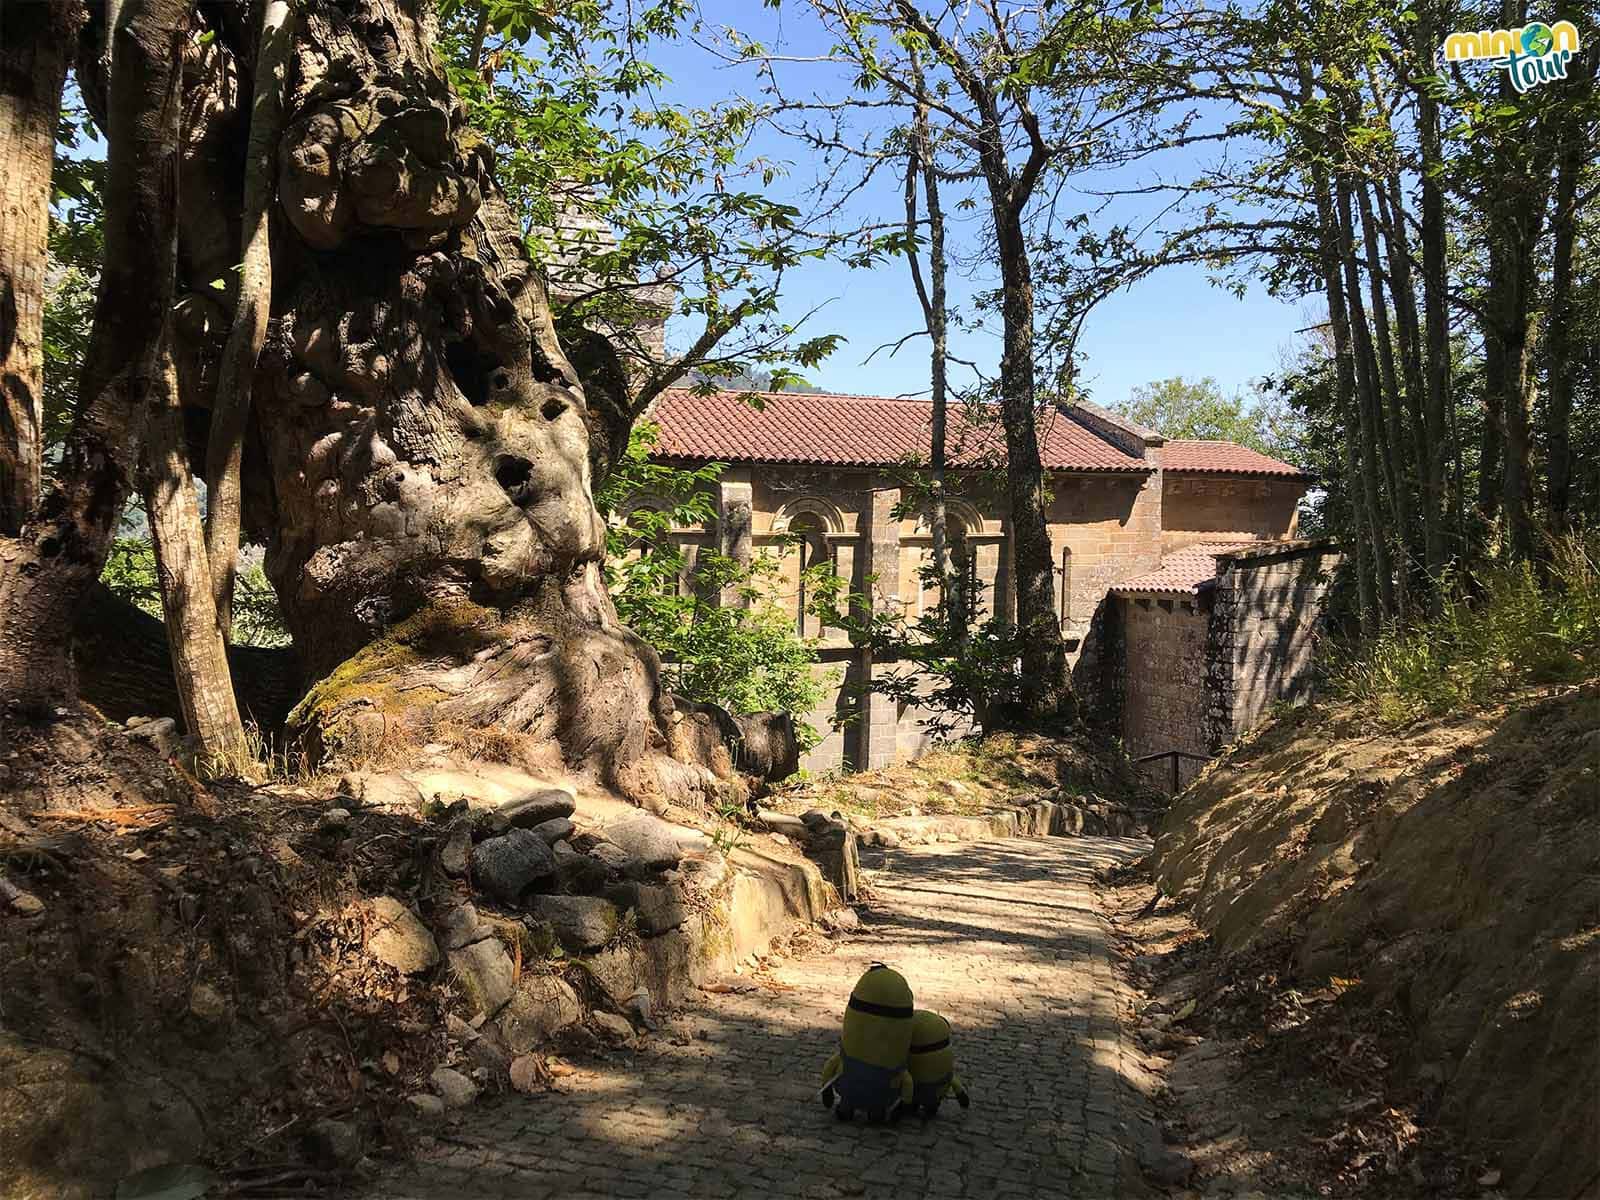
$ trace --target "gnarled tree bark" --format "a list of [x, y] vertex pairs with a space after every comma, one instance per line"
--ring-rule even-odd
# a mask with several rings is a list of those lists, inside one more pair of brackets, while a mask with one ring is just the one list
[[[619, 624], [600, 577], [605, 529], [591, 499], [590, 416], [580, 377], [558, 343], [544, 287], [493, 177], [491, 152], [470, 132], [436, 55], [424, 0], [302, 0], [288, 45], [282, 132], [276, 150], [272, 310], [254, 379], [242, 460], [243, 523], [267, 542], [266, 566], [313, 687], [291, 717], [291, 730], [318, 754], [403, 748], [447, 725], [494, 726], [521, 739], [530, 757], [558, 756], [643, 802], [703, 795], [733, 782], [731, 768], [715, 773], [686, 748], [653, 651]], [[250, 21], [217, 25], [217, 50], [228, 72], [192, 72], [186, 107], [216, 111], [215, 124], [240, 134], [239, 99], [257, 90], [247, 75], [257, 58]], [[221, 196], [243, 196], [242, 163], [212, 154], [190, 156], [185, 172]], [[192, 294], [206, 287], [204, 247], [214, 240], [206, 213], [191, 228], [185, 212], [184, 280]], [[188, 322], [190, 360], [215, 359], [217, 322]]]

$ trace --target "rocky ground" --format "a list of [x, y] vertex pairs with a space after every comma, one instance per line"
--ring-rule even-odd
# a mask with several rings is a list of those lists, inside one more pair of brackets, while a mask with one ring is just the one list
[[[1149, 1195], [1187, 1171], [1187, 1161], [1164, 1144], [1152, 1107], [1158, 1082], [1129, 1030], [1136, 999], [1113, 972], [1112, 936], [1097, 897], [1096, 873], [1135, 860], [1148, 845], [1136, 839], [1048, 838], [903, 848], [866, 876], [872, 903], [861, 906], [859, 926], [836, 940], [813, 940], [707, 992], [639, 1037], [620, 1030], [604, 1049], [553, 1061], [556, 1091], [535, 1096], [506, 1096], [457, 1123], [439, 1122], [425, 1131], [417, 1162], [391, 1164], [362, 1194], [375, 1200], [443, 1200], [450, 1197], [655, 1197], [900, 1195], [998, 1197]], [[859, 974], [875, 959], [906, 973], [918, 1002], [952, 1020], [959, 1067], [974, 1097], [969, 1111], [949, 1103], [936, 1122], [906, 1121], [897, 1126], [841, 1125], [815, 1101], [819, 1070], [835, 1043], [843, 1004]]]

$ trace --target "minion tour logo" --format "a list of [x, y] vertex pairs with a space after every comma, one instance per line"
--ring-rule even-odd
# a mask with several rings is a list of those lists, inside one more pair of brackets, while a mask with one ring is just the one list
[[1577, 28], [1570, 21], [1558, 21], [1552, 26], [1536, 22], [1518, 28], [1451, 33], [1445, 41], [1444, 58], [1448, 62], [1481, 61], [1508, 71], [1513, 85], [1518, 93], [1524, 93], [1541, 83], [1566, 78], [1568, 62], [1581, 48]]

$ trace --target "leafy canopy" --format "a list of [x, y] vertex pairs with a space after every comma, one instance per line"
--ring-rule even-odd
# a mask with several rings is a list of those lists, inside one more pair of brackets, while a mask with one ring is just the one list
[[1232, 441], [1277, 457], [1292, 452], [1282, 404], [1265, 392], [1249, 399], [1241, 393], [1226, 394], [1213, 377], [1192, 380], [1177, 376], [1136, 387], [1120, 410], [1123, 415], [1170, 438]]

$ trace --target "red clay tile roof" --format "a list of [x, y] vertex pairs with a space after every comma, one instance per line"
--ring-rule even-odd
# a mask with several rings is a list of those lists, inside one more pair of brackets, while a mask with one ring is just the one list
[[[930, 450], [931, 401], [814, 393], [761, 393], [763, 410], [739, 398], [744, 393], [724, 392], [702, 397], [684, 389], [666, 391], [651, 416], [662, 432], [653, 456], [735, 462], [774, 462], [845, 466], [888, 466], [913, 458], [925, 461]], [[1095, 472], [1138, 472], [1149, 468], [1055, 409], [1044, 409], [1039, 418], [1041, 458], [1046, 469]], [[952, 409], [949, 427], [950, 461], [955, 465], [976, 465], [992, 452], [1003, 454], [1004, 444], [999, 425], [972, 425]]]
[[1308, 474], [1297, 467], [1274, 459], [1253, 449], [1227, 441], [1181, 439], [1166, 441], [1162, 453], [1162, 463], [1165, 470], [1195, 473], [1255, 475], [1303, 478]]
[[1109, 591], [1120, 594], [1138, 594], [1159, 593], [1179, 595], [1197, 595], [1201, 585], [1217, 577], [1217, 556], [1246, 548], [1262, 546], [1267, 543], [1244, 541], [1221, 543], [1202, 543], [1181, 548], [1163, 557], [1157, 570], [1115, 583]]

